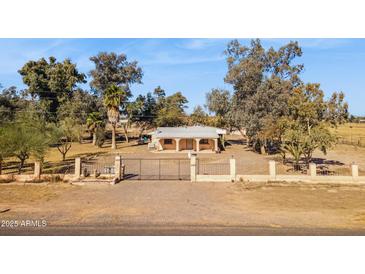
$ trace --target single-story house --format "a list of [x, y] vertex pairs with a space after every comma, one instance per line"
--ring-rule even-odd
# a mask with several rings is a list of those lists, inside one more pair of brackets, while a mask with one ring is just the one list
[[192, 151], [201, 152], [199, 151], [215, 152], [219, 150], [219, 143], [220, 137], [226, 134], [226, 130], [218, 128], [213, 127], [201, 126], [189, 126], [187, 127], [159, 127], [154, 131], [150, 133], [151, 137], [151, 143], [149, 144], [149, 148], [154, 149], [158, 151], [166, 151], [164, 150], [173, 151]]

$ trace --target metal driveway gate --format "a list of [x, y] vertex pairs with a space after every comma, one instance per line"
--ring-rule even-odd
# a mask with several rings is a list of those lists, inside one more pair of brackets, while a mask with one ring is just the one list
[[124, 175], [124, 179], [131, 180], [190, 180], [190, 159], [179, 159], [173, 158], [169, 159], [165, 158], [163, 159], [155, 158], [157, 159], [135, 158], [122, 158], [122, 162], [125, 167]]

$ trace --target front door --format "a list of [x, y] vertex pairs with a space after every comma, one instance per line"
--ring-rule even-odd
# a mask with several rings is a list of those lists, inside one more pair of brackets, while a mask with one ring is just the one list
[[192, 150], [193, 148], [193, 140], [191, 139], [187, 139], [186, 142], [186, 149], [188, 150]]

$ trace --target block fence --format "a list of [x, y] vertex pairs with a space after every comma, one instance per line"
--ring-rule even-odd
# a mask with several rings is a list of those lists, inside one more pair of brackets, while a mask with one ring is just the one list
[[[333, 183], [365, 183], [365, 176], [359, 176], [359, 168], [357, 164], [351, 164], [351, 176], [317, 176], [316, 163], [309, 163], [309, 175], [281, 175], [277, 174], [276, 162], [272, 160], [268, 162], [269, 168], [269, 174], [265, 175], [254, 175], [236, 174], [236, 160], [233, 158], [229, 159], [229, 174], [221, 175], [205, 175], [197, 174], [197, 155], [191, 155], [190, 164], [190, 178], [191, 182], [233, 182], [237, 181], [260, 182], [301, 182], [316, 183], [320, 182]], [[42, 174], [41, 163], [36, 161], [34, 164], [34, 174], [24, 174], [20, 175], [16, 174], [6, 174], [0, 175], [0, 180], [4, 180], [24, 182], [33, 182], [51, 180], [57, 175], [62, 181], [78, 181], [88, 179], [94, 180], [99, 176], [106, 178], [113, 184], [123, 180], [124, 176], [125, 166], [123, 165], [121, 156], [116, 156], [115, 159], [114, 166], [115, 174], [101, 174], [84, 177], [82, 170], [82, 162], [81, 158], [75, 158], [75, 170], [74, 174]]]
[[235, 159], [229, 159], [230, 170], [230, 174], [224, 175], [203, 175], [197, 174], [196, 165], [196, 156], [192, 154], [191, 161], [191, 182], [232, 182], [237, 181], [260, 182], [303, 182], [316, 183], [320, 182], [339, 183], [365, 183], [365, 176], [359, 176], [358, 165], [354, 164], [351, 165], [351, 176], [317, 176], [316, 163], [310, 163], [309, 168], [309, 175], [278, 175], [277, 172], [276, 162], [272, 160], [269, 161], [269, 174], [265, 175], [252, 175], [236, 174], [236, 163]]
[[[42, 166], [40, 162], [36, 161], [34, 164], [34, 170], [33, 174], [0, 174], [0, 180], [8, 181], [27, 182], [51, 181], [55, 178], [64, 181], [72, 181], [70, 182], [84, 180], [86, 177], [83, 175], [82, 168], [82, 161], [79, 157], [75, 159], [75, 169], [74, 174], [42, 174]], [[114, 164], [115, 170], [115, 174], [100, 174], [97, 176], [101, 176], [104, 178], [109, 178], [112, 184], [114, 184], [122, 180], [123, 180], [125, 167], [122, 163], [121, 156], [116, 156]], [[97, 177], [95, 173], [94, 175], [86, 178], [95, 179]]]

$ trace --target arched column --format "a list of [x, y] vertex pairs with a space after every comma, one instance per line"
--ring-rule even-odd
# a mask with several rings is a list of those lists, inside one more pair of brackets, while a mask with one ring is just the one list
[[180, 150], [180, 138], [175, 138], [176, 147], [176, 151], [179, 152]]
[[218, 138], [214, 139], [214, 151], [218, 151], [218, 139], [216, 139]]
[[195, 139], [196, 143], [196, 152], [199, 152], [200, 150], [200, 140], [202, 139], [199, 138], [197, 138]]

